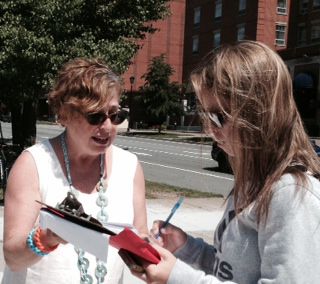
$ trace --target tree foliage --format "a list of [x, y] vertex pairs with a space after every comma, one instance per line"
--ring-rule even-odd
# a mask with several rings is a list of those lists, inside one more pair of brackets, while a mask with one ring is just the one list
[[103, 58], [119, 73], [124, 72], [129, 64], [131, 59], [139, 47], [135, 39], [143, 38], [146, 33], [155, 31], [150, 21], [154, 21], [165, 17], [168, 13], [168, 0], [63, 0], [2, 0], [0, 6], [0, 100], [12, 108], [27, 101], [35, 102], [39, 96], [43, 96], [48, 90], [57, 71], [63, 63], [72, 58], [79, 57], [96, 57]]
[[168, 115], [177, 115], [182, 114], [183, 111], [180, 99], [180, 92], [181, 86], [176, 82], [170, 82], [170, 78], [173, 74], [174, 70], [165, 60], [165, 56], [161, 55], [153, 58], [148, 68], [147, 73], [142, 77], [145, 79], [145, 83], [142, 89], [143, 96], [146, 113], [148, 117], [149, 122], [155, 125], [158, 125], [159, 132], [161, 132], [161, 125], [165, 122]]

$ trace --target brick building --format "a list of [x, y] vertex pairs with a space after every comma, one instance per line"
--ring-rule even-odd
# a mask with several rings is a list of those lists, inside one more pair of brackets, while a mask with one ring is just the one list
[[128, 97], [127, 106], [131, 111], [128, 130], [131, 128], [135, 128], [139, 127], [138, 122], [143, 122], [145, 114], [140, 104], [136, 103], [134, 99], [136, 92], [144, 85], [145, 81], [141, 78], [147, 71], [149, 65], [154, 57], [164, 54], [167, 62], [174, 69], [174, 73], [169, 80], [182, 84], [183, 56], [184, 36], [185, 14], [185, 0], [171, 0], [169, 3], [170, 15], [163, 20], [154, 22], [152, 23], [154, 28], [159, 30], [152, 34], [147, 34], [145, 39], [140, 41], [141, 48], [134, 57], [130, 66], [123, 76], [125, 87]]
[[280, 52], [280, 54], [285, 61], [289, 69], [293, 79], [294, 92], [296, 101], [307, 130], [310, 136], [320, 136], [319, 128], [320, 122], [320, 111], [319, 107], [320, 97], [320, 13], [320, 0], [300, 0], [298, 1], [291, 1], [288, 40], [287, 49]]
[[[132, 86], [133, 91], [137, 91], [144, 83], [144, 80], [140, 78], [147, 72], [148, 66], [153, 58], [162, 54], [165, 54], [167, 61], [175, 71], [174, 75], [172, 76], [171, 80], [181, 83], [182, 81], [183, 53], [184, 35], [185, 13], [185, 0], [172, 0], [170, 3], [170, 14], [166, 19], [159, 21], [153, 23], [153, 27], [159, 30], [153, 34], [148, 34], [144, 40], [140, 41], [141, 47], [133, 59], [133, 63], [125, 73], [123, 76], [126, 90], [130, 90]], [[130, 83], [130, 77], [134, 78], [134, 80]]]
[[[186, 10], [185, 38], [184, 55], [183, 81], [188, 82], [190, 73], [204, 55], [214, 48], [224, 43], [230, 43], [245, 39], [252, 40], [257, 40], [265, 43], [280, 54], [287, 64], [292, 76], [294, 84], [294, 92], [299, 109], [310, 136], [319, 136], [320, 113], [319, 109], [320, 93], [319, 75], [320, 53], [320, 0], [191, 0], [187, 1]], [[186, 95], [191, 115], [193, 115], [195, 101], [192, 97], [192, 90], [188, 87]]]
[[184, 53], [184, 63], [183, 80], [187, 81], [191, 71], [204, 55], [214, 48], [224, 43], [230, 43], [245, 39], [258, 40], [267, 44], [275, 50], [280, 50], [286, 48], [287, 35], [289, 15], [290, 0], [198, 0], [187, 1], [186, 10], [185, 40]]

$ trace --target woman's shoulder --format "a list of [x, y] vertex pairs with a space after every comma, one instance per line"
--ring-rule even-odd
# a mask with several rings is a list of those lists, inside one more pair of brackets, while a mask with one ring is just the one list
[[305, 176], [305, 181], [298, 180], [299, 178], [292, 174], [284, 174], [280, 179], [275, 185], [273, 191], [273, 199], [286, 201], [292, 200], [298, 198], [303, 198], [312, 199], [320, 203], [320, 181], [316, 178], [306, 173]]
[[31, 154], [42, 151], [48, 151], [48, 150], [50, 147], [50, 143], [48, 139], [46, 139], [40, 142], [37, 142], [37, 143], [25, 149], [24, 151], [27, 151], [31, 153]]

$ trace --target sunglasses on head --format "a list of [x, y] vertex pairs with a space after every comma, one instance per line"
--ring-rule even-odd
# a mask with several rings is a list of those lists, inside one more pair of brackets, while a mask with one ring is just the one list
[[204, 112], [205, 117], [210, 120], [211, 124], [212, 122], [214, 126], [218, 128], [222, 128], [226, 121], [226, 118], [224, 113], [222, 112]]
[[118, 125], [122, 123], [128, 116], [128, 112], [125, 110], [118, 110], [118, 111], [108, 114], [104, 112], [90, 113], [85, 115], [87, 122], [91, 125], [100, 125], [106, 121], [109, 118], [112, 124], [114, 125]]

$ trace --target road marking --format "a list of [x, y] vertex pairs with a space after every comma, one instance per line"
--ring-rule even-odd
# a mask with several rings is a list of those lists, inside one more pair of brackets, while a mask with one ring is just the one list
[[137, 152], [131, 152], [137, 155], [146, 156], [151, 156], [153, 155], [145, 153]]
[[137, 147], [131, 146], [127, 147], [129, 146], [122, 145], [117, 143], [116, 145], [119, 147], [123, 148], [125, 147], [129, 149], [127, 150], [133, 149], [134, 152], [134, 149], [144, 151], [157, 153], [171, 155], [186, 157], [191, 158], [199, 159], [199, 158], [203, 160], [211, 160], [213, 159], [209, 158], [202, 156], [206, 153], [197, 153], [202, 155], [198, 156], [199, 157], [183, 154], [175, 153], [163, 151], [157, 150], [152, 150], [144, 148]]
[[139, 160], [141, 161], [139, 162], [146, 164], [156, 166], [172, 169], [176, 170], [180, 170], [181, 171], [193, 173], [205, 176], [208, 176], [222, 179], [232, 181], [234, 181], [234, 179], [232, 178], [222, 176], [211, 174], [199, 172], [191, 170], [185, 169], [169, 166], [164, 165], [160, 164], [152, 163]]
[[210, 155], [210, 153], [200, 152], [202, 151], [197, 152], [183, 151], [185, 153], [191, 154], [195, 154], [198, 155], [196, 154], [200, 155], [198, 154], [203, 155]]
[[[178, 147], [179, 149], [184, 146], [189, 147], [191, 143], [180, 141], [161, 140], [153, 139], [155, 138], [137, 137], [131, 137], [119, 135], [117, 137], [118, 140], [119, 138], [120, 142], [123, 137], [123, 140], [131, 140], [135, 141], [144, 139], [143, 144], [158, 145], [163, 146], [163, 144], [174, 144], [174, 146], [170, 145], [166, 145], [166, 147], [171, 147], [176, 148]], [[198, 146], [200, 147], [198, 148], [202, 148], [205, 149], [206, 148], [210, 150], [212, 147], [211, 145], [207, 144], [202, 144], [198, 143], [200, 144], [192, 144]], [[147, 142], [144, 140], [147, 140], [151, 142]]]

